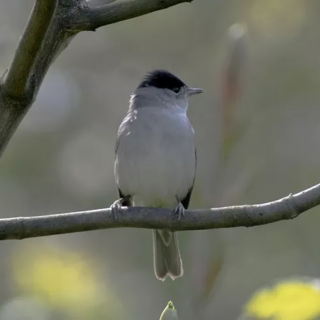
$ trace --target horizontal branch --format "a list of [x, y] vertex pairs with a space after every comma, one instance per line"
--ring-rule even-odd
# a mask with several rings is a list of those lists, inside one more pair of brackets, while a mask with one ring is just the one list
[[179, 223], [173, 214], [172, 210], [160, 208], [150, 208], [140, 207], [122, 208], [116, 221], [113, 217], [110, 209], [103, 209], [69, 213], [52, 215], [31, 217], [21, 217], [4, 219], [0, 219], [0, 240], [13, 239], [20, 239], [61, 234], [95, 230], [102, 229], [126, 227], [154, 229], [169, 229], [178, 231], [187, 230], [195, 230], [212, 229], [236, 227], [249, 227], [267, 224], [283, 220], [292, 219], [296, 217], [303, 212], [320, 204], [320, 184], [296, 194], [291, 194], [288, 196], [272, 202], [254, 205], [245, 205], [208, 209], [188, 210]]
[[116, 1], [100, 6], [90, 7], [89, 5], [84, 7], [80, 12], [80, 15], [74, 19], [72, 28], [79, 30], [95, 30], [100, 27], [122, 21], [134, 18], [171, 7], [179, 4], [194, 1], [192, 0], [127, 0], [125, 1]]

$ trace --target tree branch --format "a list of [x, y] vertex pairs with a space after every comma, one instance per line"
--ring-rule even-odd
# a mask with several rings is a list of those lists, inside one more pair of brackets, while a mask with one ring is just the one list
[[124, 1], [116, 1], [111, 3], [96, 7], [90, 7], [89, 5], [84, 8], [84, 10], [74, 22], [74, 27], [78, 30], [95, 30], [100, 27], [103, 26], [130, 19], [164, 9], [183, 3], [187, 2], [191, 2], [194, 0], [128, 0]]
[[154, 229], [170, 229], [175, 231], [213, 229], [236, 227], [252, 227], [295, 218], [300, 214], [320, 204], [320, 184], [296, 194], [288, 196], [272, 202], [254, 205], [247, 205], [195, 210], [187, 210], [185, 215], [179, 223], [173, 215], [172, 210], [160, 208], [148, 208], [140, 207], [122, 208], [117, 220], [114, 219], [109, 208], [96, 210], [34, 217], [20, 217], [16, 218], [0, 219], [0, 240], [15, 239], [20, 239], [86, 231], [113, 228], [128, 227]]
[[34, 5], [26, 27], [19, 44], [14, 57], [4, 81], [3, 90], [9, 95], [13, 97], [24, 97], [28, 90], [28, 85], [32, 68], [35, 62], [44, 40], [52, 19], [54, 15], [58, 0], [37, 0]]
[[75, 35], [81, 31], [92, 30], [105, 25], [129, 19], [178, 4], [184, 2], [188, 2], [192, 0], [137, 0], [117, 1], [97, 7], [91, 7], [86, 0], [36, 0], [26, 27], [8, 71], [0, 80], [0, 156], [1, 156], [12, 136], [34, 101], [44, 78], [50, 66], [54, 60], [68, 45]]

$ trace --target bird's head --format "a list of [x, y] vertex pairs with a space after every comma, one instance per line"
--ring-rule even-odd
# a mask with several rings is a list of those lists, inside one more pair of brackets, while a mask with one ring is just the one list
[[155, 70], [150, 72], [145, 76], [140, 84], [134, 92], [133, 97], [138, 96], [147, 101], [152, 105], [154, 99], [154, 104], [158, 106], [157, 102], [162, 102], [158, 105], [160, 106], [162, 105], [170, 108], [171, 106], [180, 108], [186, 111], [188, 107], [188, 98], [193, 95], [198, 94], [203, 92], [204, 90], [200, 88], [192, 88], [188, 86], [181, 80], [177, 77], [171, 73], [165, 70]]

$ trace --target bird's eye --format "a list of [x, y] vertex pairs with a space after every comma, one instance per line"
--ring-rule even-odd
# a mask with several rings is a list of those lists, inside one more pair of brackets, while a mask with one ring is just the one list
[[174, 87], [176, 88], [172, 88], [172, 91], [176, 93], [177, 95], [181, 90], [181, 88], [179, 87]]

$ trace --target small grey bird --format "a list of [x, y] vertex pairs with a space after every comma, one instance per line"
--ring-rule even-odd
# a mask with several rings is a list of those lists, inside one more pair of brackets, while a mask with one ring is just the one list
[[[196, 168], [196, 151], [194, 135], [194, 131], [187, 117], [188, 99], [191, 95], [199, 94], [205, 90], [197, 88], [190, 88], [174, 75], [164, 70], [156, 70], [147, 74], [143, 80], [132, 95], [128, 112], [119, 128], [115, 151], [115, 159], [114, 172], [120, 198], [111, 207], [115, 216], [121, 206], [133, 206], [133, 197], [141, 200], [146, 207], [155, 207], [172, 208], [179, 216], [179, 220], [184, 213], [184, 210], [188, 208], [195, 178]], [[169, 230], [153, 230], [154, 271], [157, 278], [163, 282], [168, 275], [173, 280], [183, 275], [183, 269], [178, 242], [177, 235]]]

